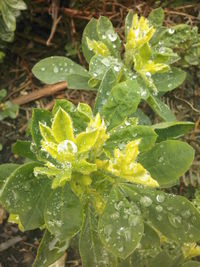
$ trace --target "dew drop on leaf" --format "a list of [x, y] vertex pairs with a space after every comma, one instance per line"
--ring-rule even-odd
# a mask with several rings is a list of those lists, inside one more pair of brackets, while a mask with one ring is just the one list
[[165, 200], [165, 196], [162, 194], [158, 194], [156, 197], [157, 202], [161, 203]]
[[179, 228], [182, 222], [182, 220], [180, 216], [177, 216], [170, 213], [169, 215], [168, 213], [168, 218], [171, 225], [176, 228]]
[[163, 207], [159, 205], [156, 206], [156, 211], [158, 212], [162, 212], [163, 211]]
[[152, 199], [147, 196], [142, 196], [144, 197], [141, 197], [140, 201], [141, 205], [143, 205], [145, 207], [149, 207], [152, 203], [154, 201], [150, 200]]
[[54, 66], [53, 71], [54, 73], [58, 73], [59, 71], [58, 67], [56, 66]]

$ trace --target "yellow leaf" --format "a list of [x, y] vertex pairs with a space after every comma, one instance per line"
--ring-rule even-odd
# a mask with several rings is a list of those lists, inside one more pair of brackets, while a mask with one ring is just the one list
[[52, 125], [52, 130], [54, 137], [58, 143], [59, 143], [65, 140], [69, 140], [74, 141], [73, 127], [71, 118], [70, 117], [67, 112], [66, 112], [61, 108], [59, 108], [59, 109], [55, 115], [54, 118]]
[[39, 123], [40, 131], [42, 136], [45, 141], [50, 142], [56, 143], [56, 141], [53, 135], [51, 128], [41, 123]]
[[100, 55], [104, 57], [106, 57], [110, 55], [109, 49], [107, 47], [103, 42], [94, 40], [90, 40], [89, 38], [85, 39], [87, 40], [88, 48], [93, 51], [96, 55]]
[[98, 135], [98, 131], [96, 130], [89, 132], [83, 132], [79, 134], [76, 138], [76, 144], [78, 149], [78, 153], [82, 153], [92, 149], [91, 148], [94, 146], [94, 145], [97, 139]]

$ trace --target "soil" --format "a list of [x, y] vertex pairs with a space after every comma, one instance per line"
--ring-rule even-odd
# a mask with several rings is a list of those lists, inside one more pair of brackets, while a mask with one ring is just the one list
[[[122, 1], [118, 0], [106, 1], [60, 1], [60, 7], [58, 10], [58, 17], [54, 18], [49, 14], [51, 7], [51, 1], [35, 0], [31, 2], [28, 11], [23, 13], [18, 22], [14, 43], [8, 44], [4, 61], [0, 66], [0, 89], [5, 87], [8, 92], [8, 99], [12, 100], [25, 95], [30, 96], [32, 92], [44, 88], [44, 85], [34, 78], [31, 72], [32, 67], [41, 59], [49, 56], [56, 55], [69, 56], [74, 60], [87, 67], [80, 50], [80, 44], [82, 32], [89, 19], [93, 16], [105, 15], [110, 17], [119, 34], [123, 37], [123, 22], [129, 8], [134, 10], [139, 14], [147, 16], [153, 7], [159, 6], [162, 1]], [[183, 138], [195, 148], [196, 154], [194, 163], [190, 171], [182, 178], [182, 182], [179, 188], [173, 189], [180, 193], [192, 197], [194, 189], [200, 182], [199, 173], [200, 163], [200, 80], [199, 67], [192, 67], [186, 70], [191, 77], [180, 88], [165, 96], [165, 100], [170, 106], [179, 120], [193, 121], [196, 125], [195, 130]], [[92, 106], [94, 102], [95, 93], [89, 93], [85, 91], [71, 90], [60, 90], [55, 95], [39, 97], [35, 100], [31, 100], [20, 106], [19, 115], [15, 120], [9, 119], [0, 122], [0, 142], [3, 146], [3, 150], [0, 153], [0, 163], [14, 162], [20, 163], [24, 160], [13, 155], [11, 151], [12, 144], [18, 139], [28, 139], [29, 135], [26, 129], [31, 118], [32, 108], [37, 107], [51, 109], [56, 98], [65, 98], [70, 100], [76, 104], [80, 101], [88, 103]], [[38, 230], [23, 233], [19, 231], [16, 225], [7, 222], [7, 214], [2, 215], [2, 208], [0, 208], [0, 222], [3, 217], [0, 227], [0, 267], [27, 267], [31, 266], [36, 254], [37, 249], [42, 236], [42, 231]], [[200, 26], [200, 6], [190, 1], [189, 4], [185, 1], [176, 1], [180, 3], [178, 8], [166, 6], [165, 11], [165, 24], [172, 25], [175, 23], [188, 23], [193, 26]], [[70, 267], [75, 266], [80, 266], [80, 256], [71, 249], [68, 253], [66, 261], [66, 266]], [[46, 43], [56, 20], [60, 16], [62, 16], [52, 36], [49, 47]], [[168, 1], [169, 3], [173, 3], [175, 1]], [[157, 120], [151, 115], [155, 121]], [[148, 108], [144, 107], [149, 112]], [[66, 49], [67, 44], [68, 52]]]

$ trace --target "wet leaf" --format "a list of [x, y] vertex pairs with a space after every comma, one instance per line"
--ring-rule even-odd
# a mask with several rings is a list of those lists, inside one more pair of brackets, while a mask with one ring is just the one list
[[124, 82], [122, 82], [113, 87], [107, 101], [102, 110], [101, 113], [109, 124], [108, 129], [111, 129], [119, 124], [129, 115], [136, 111], [138, 105], [140, 101], [140, 93], [139, 86], [137, 82], [132, 80], [128, 80]]
[[98, 41], [99, 39], [97, 32], [97, 20], [93, 18], [92, 18], [86, 26], [83, 32], [82, 39], [82, 48], [84, 56], [87, 62], [89, 63], [91, 59], [94, 55], [94, 52], [90, 50], [88, 46], [87, 39], [88, 37], [90, 40], [94, 40]]
[[158, 181], [159, 185], [163, 187], [167, 187], [172, 185], [176, 183], [180, 177], [182, 175], [188, 170], [191, 165], [194, 158], [194, 152], [193, 148], [184, 142], [172, 140], [167, 140], [155, 145], [152, 149], [144, 153], [139, 156], [139, 161], [144, 167], [144, 168], [148, 170], [153, 178]]
[[21, 165], [11, 163], [7, 163], [5, 164], [1, 164], [0, 167], [0, 196], [1, 194], [1, 190], [2, 190], [4, 185], [8, 179], [9, 177], [15, 169], [16, 169]]
[[152, 130], [149, 126], [137, 125], [135, 126], [131, 125], [127, 125], [123, 127], [118, 127], [110, 132], [110, 136], [108, 140], [106, 142], [104, 146], [111, 154], [117, 146], [119, 148], [133, 140], [140, 139], [139, 150], [141, 152], [146, 151], [152, 148], [155, 143], [157, 136], [154, 130]]
[[200, 214], [187, 198], [171, 194], [164, 193], [163, 191], [149, 189], [141, 186], [137, 186], [125, 184], [120, 186], [124, 191], [130, 199], [139, 205], [144, 220], [146, 221], [165, 236], [170, 239], [180, 243], [198, 241], [200, 238], [200, 231], [199, 227], [200, 221]]
[[117, 267], [117, 261], [115, 257], [106, 250], [106, 249], [100, 240], [98, 234], [97, 229], [98, 221], [95, 212], [93, 211], [91, 206], [90, 205], [87, 207], [85, 220], [81, 231], [79, 246], [81, 258], [82, 260], [82, 266], [85, 267]]
[[181, 85], [184, 81], [186, 77], [186, 72], [181, 69], [177, 68], [170, 68], [172, 69], [168, 72], [156, 74], [153, 75], [152, 78], [155, 85], [159, 92], [167, 92], [172, 90], [176, 88]]
[[51, 122], [52, 116], [51, 112], [50, 112], [46, 110], [38, 109], [34, 109], [31, 121], [31, 128], [32, 138], [38, 148], [42, 147], [41, 146], [41, 144], [42, 136], [40, 130], [39, 123], [43, 123], [47, 125], [47, 126], [51, 126]]
[[31, 151], [31, 142], [29, 141], [18, 140], [12, 147], [12, 151], [13, 153], [22, 157], [24, 157], [30, 159], [34, 161], [38, 160], [37, 159], [36, 155]]
[[114, 31], [113, 26], [111, 22], [107, 17], [101, 16], [100, 17], [97, 22], [97, 31], [99, 39], [108, 47], [111, 53], [114, 57], [119, 58], [120, 56], [120, 52], [121, 42], [119, 37], [117, 33]]
[[164, 10], [160, 7], [161, 8], [153, 9], [151, 12], [148, 17], [148, 19], [151, 25], [156, 28], [161, 27], [163, 23], [164, 17]]
[[141, 216], [137, 206], [133, 202], [129, 202], [127, 199], [119, 189], [114, 187], [111, 191], [104, 210], [99, 220], [99, 225], [98, 229], [99, 235], [106, 248], [110, 251], [115, 255], [123, 259], [129, 256], [136, 248], [143, 234], [144, 228]]
[[167, 105], [160, 100], [159, 98], [154, 96], [150, 94], [147, 100], [148, 105], [152, 108], [152, 109], [159, 117], [165, 121], [176, 121], [176, 117], [175, 116]]
[[[87, 90], [88, 89], [87, 82], [86, 83], [88, 77], [89, 80], [89, 75], [86, 69], [69, 59], [65, 57], [57, 56], [53, 56], [55, 57], [49, 57], [44, 59], [40, 61], [33, 67], [32, 71], [36, 78], [47, 84], [52, 84], [64, 81], [69, 81], [68, 87], [72, 89], [79, 89], [75, 87], [79, 84], [80, 86], [80, 82], [85, 82], [81, 85], [83, 87], [87, 86], [86, 88]], [[78, 88], [81, 89], [86, 89], [82, 88]]]
[[45, 222], [48, 230], [56, 237], [61, 241], [68, 240], [72, 238], [80, 229], [82, 222], [83, 218], [82, 207], [80, 201], [76, 196], [71, 190], [67, 182], [63, 187], [59, 187], [53, 190], [48, 200], [44, 214], [45, 218]]
[[44, 224], [43, 214], [45, 205], [46, 205], [46, 200], [51, 190], [50, 180], [46, 177], [42, 176], [36, 178], [33, 173], [34, 168], [41, 165], [37, 163], [28, 163], [17, 168], [9, 177], [3, 188], [3, 191], [1, 197], [1, 201], [3, 205], [9, 213], [18, 214], [21, 222], [25, 230], [29, 230], [37, 228]]
[[103, 107], [107, 101], [108, 97], [110, 94], [111, 90], [114, 85], [116, 85], [117, 80], [116, 77], [115, 73], [113, 71], [111, 67], [105, 74], [99, 87], [97, 95], [95, 101], [94, 113], [100, 112], [100, 111]]
[[68, 240], [61, 242], [47, 230], [46, 230], [40, 243], [40, 245], [38, 249], [36, 258], [34, 262], [33, 267], [49, 267], [49, 265], [55, 262], [63, 256], [69, 245], [69, 240]]
[[194, 127], [194, 123], [190, 122], [186, 122], [177, 121], [173, 122], [166, 122], [155, 124], [152, 127], [158, 135], [157, 142], [159, 142], [163, 141], [167, 139], [175, 139], [180, 137], [192, 130]]
[[73, 127], [71, 119], [68, 114], [69, 113], [65, 112], [62, 108], [60, 108], [55, 115], [52, 124], [52, 132], [54, 137], [58, 143], [63, 141], [65, 140], [69, 140], [73, 141], [74, 140]]

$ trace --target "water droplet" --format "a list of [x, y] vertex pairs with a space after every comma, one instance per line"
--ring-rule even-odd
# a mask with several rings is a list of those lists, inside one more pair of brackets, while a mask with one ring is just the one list
[[173, 34], [174, 33], [174, 29], [170, 28], [169, 28], [168, 32], [170, 33], [168, 34]]
[[163, 207], [159, 205], [158, 206], [157, 204], [156, 209], [158, 212], [162, 212], [163, 211]]
[[64, 152], [76, 153], [77, 151], [77, 146], [70, 140], [64, 140], [64, 141], [60, 143], [57, 147], [58, 154], [59, 153], [66, 153]]
[[152, 203], [154, 201], [150, 200], [152, 199], [147, 196], [143, 196], [145, 197], [141, 197], [140, 202], [144, 207], [149, 207]]
[[157, 202], [162, 203], [165, 199], [165, 198], [164, 194], [158, 194], [156, 197]]
[[177, 216], [170, 213], [169, 215], [168, 213], [168, 217], [169, 221], [173, 227], [178, 228], [179, 228], [182, 222], [182, 220], [180, 216]]
[[188, 218], [192, 215], [191, 214], [189, 210], [186, 210], [181, 213], [183, 214], [181, 214], [183, 218]]
[[168, 88], [171, 88], [172, 86], [172, 84], [170, 82], [168, 85]]
[[164, 161], [164, 157], [161, 156], [158, 160], [159, 163], [162, 163]]
[[151, 73], [150, 72], [146, 72], [145, 74], [147, 78], [150, 78], [151, 77]]
[[158, 221], [161, 221], [162, 220], [162, 216], [160, 215], [158, 215], [157, 218]]
[[120, 70], [121, 69], [119, 65], [115, 65], [114, 68], [115, 71], [119, 72]]
[[41, 71], [45, 71], [46, 69], [47, 68], [43, 67], [42, 66]]
[[107, 35], [111, 42], [114, 42], [117, 38], [117, 34], [114, 32], [108, 32]]
[[118, 250], [119, 252], [123, 252], [124, 248], [122, 247], [121, 246]]
[[56, 66], [54, 66], [53, 71], [54, 73], [58, 73], [59, 71], [58, 67]]
[[106, 35], [102, 35], [102, 39], [106, 39]]

